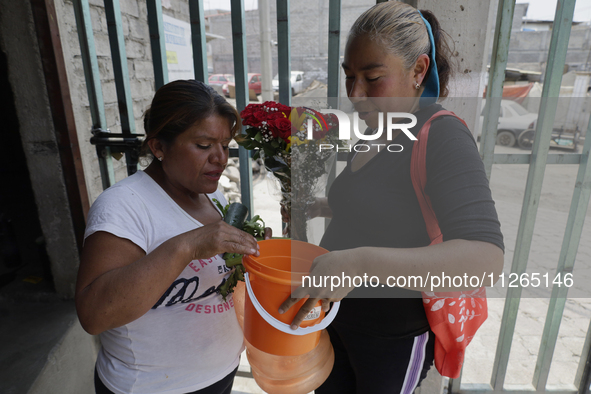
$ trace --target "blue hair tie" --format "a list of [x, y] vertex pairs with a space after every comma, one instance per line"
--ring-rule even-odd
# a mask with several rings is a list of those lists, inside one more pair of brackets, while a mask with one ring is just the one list
[[440, 90], [439, 79], [435, 57], [435, 51], [436, 51], [433, 33], [430, 23], [425, 19], [421, 12], [417, 10], [425, 24], [427, 29], [431, 48], [429, 56], [430, 56], [431, 67], [430, 72], [425, 83], [423, 84], [424, 90], [419, 101], [419, 107], [422, 108], [435, 103], [439, 97]]

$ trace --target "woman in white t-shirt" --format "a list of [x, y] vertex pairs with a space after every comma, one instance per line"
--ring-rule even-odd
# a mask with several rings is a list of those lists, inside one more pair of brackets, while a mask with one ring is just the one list
[[226, 204], [225, 197], [217, 190], [219, 179], [228, 161], [228, 144], [242, 125], [237, 111], [210, 87], [198, 81], [173, 81], [158, 90], [144, 119], [146, 136], [143, 149], [155, 158], [147, 168], [119, 182], [102, 193], [90, 209], [76, 288], [76, 306], [81, 324], [89, 334], [99, 335], [102, 343], [95, 370], [95, 386], [97, 393], [182, 394], [186, 393], [229, 394], [243, 348], [243, 336], [237, 321], [231, 296], [224, 301], [218, 290], [229, 274], [221, 253], [228, 252], [259, 255], [255, 238], [223, 222], [219, 211], [212, 202], [213, 197]]

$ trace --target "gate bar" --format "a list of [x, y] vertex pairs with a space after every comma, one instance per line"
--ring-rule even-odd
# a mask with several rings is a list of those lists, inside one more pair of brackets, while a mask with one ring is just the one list
[[155, 90], [157, 90], [168, 82], [168, 76], [167, 59], [165, 43], [165, 36], [163, 26], [163, 22], [161, 0], [147, 0], [147, 10], [150, 38], [155, 80]]
[[[248, 104], [249, 94], [247, 80], [246, 37], [244, 26], [245, 15], [244, 8], [244, 0], [231, 0], [231, 18], [232, 28], [235, 81], [236, 107], [240, 113]], [[240, 184], [241, 190], [242, 204], [246, 205], [249, 211], [249, 217], [253, 214], [254, 210], [252, 188], [252, 167], [249, 153], [244, 147], [240, 146], [239, 151]]]
[[[342, 4], [341, 0], [329, 0], [329, 7], [328, 44], [327, 87], [327, 103], [330, 108], [337, 109], [340, 107], [340, 73], [341, 69], [340, 54], [341, 24], [341, 16]], [[331, 187], [336, 177], [336, 166], [338, 153], [331, 162], [327, 178], [325, 192], [326, 198]], [[327, 229], [331, 219], [326, 217], [324, 220], [324, 229]]]
[[[536, 131], [532, 153], [532, 158], [529, 168], [523, 204], [517, 236], [511, 272], [520, 275], [526, 270], [533, 234], [539, 199], [541, 191], [557, 104], [572, 22], [575, 2], [570, 0], [558, 0], [550, 45], [546, 72]], [[522, 289], [518, 287], [508, 289], [505, 304], [494, 363], [491, 384], [495, 391], [502, 391], [506, 375], [510, 350], [516, 322]]]
[[[279, 102], [287, 106], [291, 106], [292, 95], [291, 94], [291, 58], [290, 35], [289, 8], [290, 4], [290, 0], [277, 0], [276, 3], [278, 54], [278, 71], [279, 93]], [[286, 223], [282, 221], [282, 230], [286, 229]]]
[[582, 350], [578, 368], [575, 377], [575, 382], [580, 382], [579, 387], [578, 394], [587, 394], [591, 393], [591, 321], [587, 330], [586, 339]]
[[[122, 20], [119, 0], [104, 0], [109, 39], [113, 66], [121, 125], [122, 134], [129, 135], [136, 132], [130, 83], [125, 45], [125, 41], [122, 28]], [[137, 160], [131, 159], [131, 152], [125, 151], [128, 175], [134, 174], [138, 170]]]
[[[575, 187], [575, 194], [578, 193], [581, 195], [578, 205], [588, 203], [591, 186], [590, 174], [591, 172], [591, 143], [587, 140], [591, 140], [591, 120], [588, 125], [587, 132], [583, 149], [581, 163]], [[591, 374], [591, 321], [586, 336], [581, 355], [578, 368], [575, 377], [575, 385], [578, 381], [579, 393], [582, 394], [591, 392], [590, 384]], [[579, 178], [581, 176], [580, 172], [584, 166], [585, 176], [584, 180]]]
[[122, 20], [119, 0], [104, 0], [110, 45], [113, 65], [121, 124], [121, 129], [123, 134], [135, 133], [135, 122], [133, 114], [133, 110], [126, 51], [124, 37], [122, 29]]
[[[340, 93], [340, 71], [341, 67], [340, 62], [340, 47], [341, 25], [341, 9], [342, 7], [341, 0], [330, 0], [329, 3], [328, 50], [327, 87], [328, 103], [333, 108], [338, 108], [338, 101]], [[335, 101], [334, 104], [330, 102]]]
[[287, 106], [291, 106], [291, 62], [290, 33], [289, 10], [290, 0], [276, 0], [277, 14], [277, 30], [278, 52], [278, 69], [279, 91], [279, 102]]
[[[572, 274], [586, 214], [591, 192], [591, 163], [589, 159], [589, 153], [591, 146], [591, 133], [590, 138], [586, 138], [579, 167], [563, 241], [556, 272], [562, 279], [566, 273]], [[555, 348], [569, 288], [565, 285], [561, 286], [554, 283], [545, 323], [533, 379], [533, 383], [539, 391], [543, 391], [547, 382], [553, 354]], [[575, 386], [580, 387], [582, 383], [575, 381]]]
[[[73, 3], [75, 16], [81, 51], [81, 55], [85, 77], [93, 129], [107, 129], [103, 97], [101, 87], [100, 76], [94, 40], [92, 25], [88, 0], [74, 0]], [[101, 148], [97, 146], [97, 152], [103, 189], [106, 189], [115, 183], [115, 177], [110, 149], [105, 147]]]
[[202, 0], [189, 0], [189, 6], [191, 29], [191, 35], [193, 55], [194, 73], [195, 79], [208, 84], [208, 69], [207, 50], [204, 13], [203, 4]]
[[482, 128], [480, 150], [480, 154], [483, 161], [487, 178], [490, 179], [494, 156], [494, 149], [496, 144], [497, 122], [500, 112], [501, 99], [510, 43], [510, 39], [514, 13], [515, 4], [515, 0], [499, 0], [495, 33], [489, 75], [489, 82], [486, 95], [486, 108], [483, 121]]
[[[530, 164], [532, 158], [532, 154], [494, 154], [493, 159], [493, 164]], [[580, 154], [571, 154], [569, 153], [565, 154], [559, 153], [561, 154], [548, 154], [546, 164], [580, 164], [582, 155]]]
[[231, 17], [233, 44], [233, 51], [235, 75], [235, 84], [236, 106], [239, 112], [243, 110], [248, 105], [249, 99], [249, 90], [247, 84], [247, 78], [248, 68], [246, 54], [246, 36], [244, 26], [245, 15], [244, 8], [244, 0], [231, 0]]

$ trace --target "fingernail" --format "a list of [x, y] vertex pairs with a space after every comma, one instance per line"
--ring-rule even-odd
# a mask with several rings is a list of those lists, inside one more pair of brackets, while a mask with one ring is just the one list
[[281, 314], [283, 314], [285, 312], [281, 307], [279, 310], [278, 308], [278, 313]]
[[250, 249], [250, 254], [254, 255], [254, 254], [258, 252], [254, 249]]
[[297, 330], [298, 328], [298, 326], [294, 324], [293, 324], [289, 327], [293, 330]]

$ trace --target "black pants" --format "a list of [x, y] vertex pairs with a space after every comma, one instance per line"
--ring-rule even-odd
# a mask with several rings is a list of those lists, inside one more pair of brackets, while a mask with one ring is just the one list
[[393, 338], [373, 336], [362, 334], [345, 326], [333, 322], [328, 328], [335, 355], [335, 362], [332, 372], [322, 386], [315, 390], [315, 394], [411, 394], [414, 390], [426, 376], [434, 360], [434, 335], [431, 331], [416, 337], [402, 338]]
[[[205, 388], [186, 394], [231, 394], [234, 378], [238, 369], [237, 367], [236, 369], [221, 380]], [[94, 380], [96, 394], [115, 394], [107, 388], [100, 379], [97, 372], [95, 367]]]

